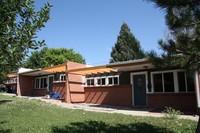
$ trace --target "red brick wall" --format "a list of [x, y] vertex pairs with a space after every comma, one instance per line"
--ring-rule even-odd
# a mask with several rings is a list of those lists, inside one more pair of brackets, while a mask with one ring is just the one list
[[85, 101], [86, 103], [103, 104], [107, 105], [122, 106], [127, 106], [131, 107], [132, 105], [132, 92], [131, 85], [117, 85], [119, 86], [114, 86], [96, 87], [85, 87]]
[[48, 93], [47, 89], [33, 89], [32, 97], [33, 96], [44, 96], [48, 94]]
[[52, 92], [56, 93], [56, 92], [60, 93], [61, 98], [64, 99], [66, 90], [64, 89], [66, 89], [65, 84], [65, 82], [56, 82], [58, 83], [53, 83], [53, 85]]
[[18, 84], [19, 82], [18, 87], [18, 95], [21, 96], [32, 96], [33, 92], [34, 82], [34, 77], [31, 76], [19, 75], [19, 77]]
[[147, 99], [149, 108], [150, 107], [160, 108], [171, 107], [177, 109], [188, 111], [195, 111], [196, 109], [196, 100], [195, 93], [155, 93], [153, 94], [147, 94]]
[[19, 75], [18, 88], [18, 95], [21, 96], [44, 96], [48, 94], [48, 93], [47, 89], [34, 89], [35, 83], [35, 77], [33, 76]]

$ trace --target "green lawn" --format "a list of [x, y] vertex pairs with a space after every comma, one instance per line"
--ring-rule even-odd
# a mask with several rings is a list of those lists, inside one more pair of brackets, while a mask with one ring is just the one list
[[173, 133], [177, 132], [182, 133], [191, 133], [195, 132], [197, 122], [189, 120], [173, 120], [164, 118], [142, 117], [131, 116], [119, 114], [100, 113], [83, 111], [84, 110], [78, 110], [64, 109], [60, 107], [49, 104], [41, 101], [24, 99], [13, 97], [5, 96], [0, 93], [0, 133], [86, 133], [147, 133]]

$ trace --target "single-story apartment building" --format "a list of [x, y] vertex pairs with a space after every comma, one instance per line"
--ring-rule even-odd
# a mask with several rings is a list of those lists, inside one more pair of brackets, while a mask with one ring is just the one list
[[142, 59], [138, 60], [134, 60], [107, 64], [105, 65], [89, 67], [84, 64], [77, 63], [73, 62], [69, 62], [60, 65], [18, 73], [17, 76], [17, 94], [21, 96], [25, 95], [34, 96], [42, 96], [46, 95], [50, 92], [57, 92], [61, 94], [61, 98], [68, 103], [89, 103], [109, 105], [119, 106], [136, 107], [140, 107], [161, 108], [170, 107], [186, 111], [196, 111], [197, 107], [197, 103], [195, 89], [195, 75], [186, 71], [182, 69], [170, 69], [166, 68], [160, 70], [154, 67], [151, 62], [147, 59]]

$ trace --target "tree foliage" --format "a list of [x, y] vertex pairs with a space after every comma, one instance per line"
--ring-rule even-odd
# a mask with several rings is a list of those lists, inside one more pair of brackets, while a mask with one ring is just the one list
[[23, 66], [23, 67], [30, 68], [41, 68], [50, 66], [55, 65], [66, 63], [68, 61], [72, 61], [80, 63], [85, 63], [85, 61], [81, 54], [77, 53], [72, 49], [60, 48], [59, 49], [55, 48], [49, 48], [45, 47], [39, 51], [32, 52], [31, 56], [27, 59]]
[[[170, 31], [171, 36], [172, 37], [165, 40], [165, 41], [161, 40], [160, 39], [159, 44], [161, 48], [164, 52], [162, 55], [162, 59], [159, 59], [158, 55], [153, 51], [149, 54], [150, 58], [150, 59], [154, 64], [155, 65], [159, 67], [165, 66], [174, 67], [182, 67], [188, 70], [199, 71], [200, 71], [200, 1], [198, 0], [147, 0], [155, 3], [157, 7], [161, 8], [162, 9], [166, 12], [165, 19]], [[200, 118], [196, 129], [196, 133], [200, 133]]]
[[172, 0], [168, 1], [160, 0], [147, 0], [155, 3], [157, 7], [163, 9], [166, 13], [165, 17], [166, 23], [169, 29], [170, 33], [170, 37], [165, 40], [161, 40], [159, 41], [159, 45], [163, 52], [161, 55], [162, 59], [159, 59], [159, 55], [154, 51], [150, 52], [149, 57], [150, 55], [150, 58], [156, 66], [161, 67], [180, 67], [185, 68], [191, 70], [199, 70], [200, 66], [200, 1], [198, 0]]
[[50, 16], [49, 15], [51, 6], [48, 2], [39, 11], [35, 11], [34, 4], [34, 0], [0, 0], [0, 34], [0, 82], [2, 82], [5, 78], [7, 73], [18, 68], [20, 66], [21, 62], [27, 54], [29, 51], [29, 49], [36, 49], [41, 46], [44, 45], [44, 41], [36, 41], [35, 39], [37, 38], [36, 33], [41, 30], [45, 23], [49, 20]]
[[114, 47], [112, 47], [110, 63], [114, 62], [123, 61], [138, 59], [144, 58], [145, 56], [144, 52], [141, 47], [140, 44], [140, 43], [131, 32], [130, 29], [126, 23], [122, 23], [124, 24], [121, 27], [121, 29], [118, 37]]

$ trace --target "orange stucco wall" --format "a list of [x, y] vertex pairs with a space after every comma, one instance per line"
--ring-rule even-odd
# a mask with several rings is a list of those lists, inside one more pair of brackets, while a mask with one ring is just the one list
[[[84, 91], [84, 79], [82, 78], [85, 78], [81, 75], [69, 74], [65, 74], [67, 75], [66, 82], [66, 89], [65, 102], [70, 103], [84, 102], [85, 98]], [[67, 62], [67, 70], [75, 69], [78, 68], [82, 68], [86, 67], [85, 64], [75, 63], [77, 62], [69, 62], [71, 61]]]

